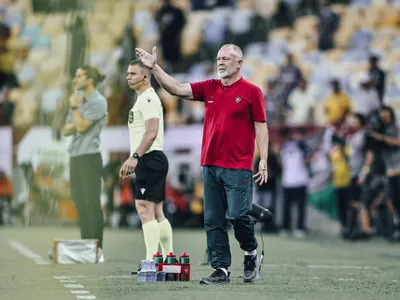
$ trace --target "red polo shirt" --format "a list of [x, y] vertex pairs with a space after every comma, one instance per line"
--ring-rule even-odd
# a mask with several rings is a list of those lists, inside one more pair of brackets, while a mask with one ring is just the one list
[[195, 100], [205, 102], [205, 112], [202, 145], [201, 166], [215, 166], [232, 169], [242, 169], [253, 170], [253, 161], [255, 141], [255, 129], [254, 122], [266, 122], [266, 111], [264, 98], [260, 89], [242, 78], [229, 86], [223, 86], [220, 80], [209, 80], [195, 83], [191, 83], [192, 92]]

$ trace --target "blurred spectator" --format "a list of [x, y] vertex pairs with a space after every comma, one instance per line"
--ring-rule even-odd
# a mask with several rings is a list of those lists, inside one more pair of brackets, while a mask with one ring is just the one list
[[307, 187], [309, 182], [309, 171], [306, 163], [308, 158], [309, 152], [304, 140], [304, 136], [299, 132], [290, 132], [289, 129], [285, 129], [282, 133], [282, 137], [286, 140], [283, 143], [280, 154], [282, 169], [283, 206], [283, 224], [281, 234], [282, 236], [286, 236], [291, 232], [292, 228], [291, 224], [292, 218], [292, 206], [295, 202], [297, 206], [297, 229], [293, 232], [293, 236], [301, 238], [306, 236], [306, 226]]
[[158, 12], [157, 11], [156, 19], [159, 25], [161, 36], [161, 44], [163, 55], [165, 59], [171, 66], [176, 67], [181, 60], [182, 56], [181, 51], [181, 34], [184, 27], [186, 23], [186, 19], [184, 13], [180, 8], [176, 7], [172, 4], [170, 0], [163, 0], [163, 4]]
[[350, 236], [347, 230], [347, 216], [348, 206], [350, 205], [351, 193], [351, 177], [350, 168], [348, 163], [349, 149], [346, 145], [345, 138], [345, 133], [342, 126], [342, 128], [337, 128], [332, 137], [332, 149], [329, 154], [330, 159], [333, 171], [333, 186], [335, 191], [336, 205], [339, 220], [341, 227], [341, 234], [344, 239]]
[[8, 126], [12, 125], [13, 116], [15, 105], [13, 102], [9, 101], [9, 93], [8, 88], [5, 87], [1, 92], [0, 99], [0, 126]]
[[352, 101], [353, 111], [362, 115], [368, 118], [372, 113], [380, 108], [380, 104], [379, 97], [377, 91], [373, 87], [371, 78], [365, 73], [360, 80], [360, 88], [356, 91], [352, 97]]
[[289, 109], [289, 113], [286, 121], [291, 125], [298, 125], [313, 124], [314, 118], [314, 112], [315, 106], [318, 101], [318, 91], [316, 87], [308, 84], [307, 80], [301, 77], [298, 82], [297, 86], [292, 92], [289, 97], [288, 101]]
[[213, 9], [217, 7], [234, 7], [236, 2], [236, 0], [191, 0], [191, 9], [192, 11], [201, 10], [206, 10]]
[[[268, 164], [268, 181], [262, 185], [255, 184], [255, 197], [254, 202], [268, 209], [272, 212], [273, 216], [272, 221], [268, 224], [263, 224], [265, 231], [276, 231], [277, 227], [276, 222], [276, 217], [277, 181], [280, 175], [281, 169], [278, 158], [277, 153], [273, 150], [271, 142], [269, 145]], [[258, 170], [259, 161], [261, 156], [257, 155], [254, 161], [254, 170]]]
[[103, 168], [103, 179], [104, 185], [103, 185], [106, 195], [107, 199], [107, 203], [105, 209], [105, 225], [111, 225], [111, 216], [114, 210], [114, 193], [119, 184], [119, 171], [121, 164], [120, 159], [115, 157], [112, 153], [110, 160]]
[[321, 8], [319, 14], [319, 40], [318, 38], [319, 44], [319, 49], [324, 51], [332, 49], [334, 46], [334, 36], [339, 25], [339, 19], [338, 15], [334, 12], [330, 6], [330, 0], [321, 0]]
[[10, 88], [19, 87], [17, 79], [14, 72], [14, 66], [16, 58], [16, 54], [13, 48], [13, 39], [11, 39], [11, 29], [8, 25], [4, 23], [0, 23], [0, 88], [1, 90], [4, 86], [8, 86]]
[[353, 113], [349, 119], [352, 134], [347, 139], [347, 144], [349, 148], [349, 158], [348, 158], [351, 175], [351, 196], [348, 214], [349, 214], [347, 227], [348, 233], [351, 237], [357, 230], [359, 225], [358, 220], [359, 211], [361, 204], [361, 186], [358, 179], [365, 161], [366, 155], [365, 151], [366, 133], [365, 127], [366, 125], [366, 119], [361, 113]]
[[302, 76], [300, 69], [295, 65], [293, 60], [294, 60], [293, 56], [290, 52], [287, 56], [287, 60], [286, 65], [281, 68], [279, 78], [278, 80], [283, 84], [283, 91], [284, 91], [282, 96], [285, 104], [286, 106], [288, 97], [296, 86], [299, 80]]
[[369, 74], [372, 80], [373, 87], [375, 88], [377, 92], [379, 97], [380, 103], [382, 103], [385, 92], [385, 74], [379, 66], [378, 64], [380, 59], [376, 56], [371, 56], [369, 60], [369, 65], [370, 63], [369, 70]]
[[350, 100], [346, 93], [341, 90], [340, 84], [338, 80], [333, 80], [331, 83], [332, 88], [332, 92], [330, 96], [326, 100], [324, 104], [324, 110], [326, 118], [326, 121], [330, 124], [334, 125], [342, 123], [345, 119], [346, 115], [352, 110], [352, 105]]
[[267, 111], [267, 123], [280, 123], [284, 122], [285, 118], [285, 102], [283, 96], [284, 92], [283, 89], [283, 85], [277, 80], [273, 79], [268, 81], [267, 87], [267, 91], [265, 96], [267, 103], [266, 107]]
[[270, 23], [271, 29], [286, 27], [292, 27], [294, 22], [294, 17], [292, 12], [288, 4], [284, 1], [279, 1], [277, 9], [275, 13], [271, 18]]
[[297, 5], [297, 11], [296, 15], [297, 17], [301, 16], [314, 15], [319, 15], [320, 7], [320, 0], [299, 0], [301, 1], [295, 0], [284, 0], [287, 2], [299, 2]]
[[11, 179], [9, 178], [8, 177], [4, 171], [0, 170], [0, 225], [9, 224], [11, 223], [11, 202], [13, 195], [13, 185]]
[[75, 15], [72, 19], [71, 23], [67, 28], [70, 34], [70, 39], [69, 43], [70, 47], [69, 64], [68, 72], [71, 79], [75, 77], [75, 72], [80, 66], [84, 65], [87, 46], [87, 35], [85, 27], [85, 19], [79, 15]]

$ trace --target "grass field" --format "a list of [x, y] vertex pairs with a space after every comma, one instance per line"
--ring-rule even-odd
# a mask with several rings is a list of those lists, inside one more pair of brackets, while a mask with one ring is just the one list
[[231, 284], [226, 286], [203, 286], [198, 283], [200, 278], [213, 272], [209, 266], [199, 266], [204, 257], [205, 235], [204, 231], [175, 231], [175, 248], [177, 253], [185, 251], [190, 254], [192, 266], [192, 282], [152, 283], [136, 283], [136, 276], [130, 274], [144, 256], [144, 248], [141, 231], [137, 230], [106, 230], [104, 251], [106, 263], [102, 265], [60, 265], [48, 264], [47, 253], [54, 238], [78, 239], [78, 228], [54, 228], [32, 227], [30, 228], [0, 228], [0, 300], [49, 299], [63, 300], [74, 299], [152, 299], [227, 299], [231, 300], [270, 299], [280, 300], [295, 299], [400, 299], [400, 244], [390, 244], [381, 240], [359, 243], [347, 243], [335, 238], [321, 237], [316, 236], [301, 240], [290, 238], [285, 239], [274, 236], [264, 236], [266, 254], [260, 280], [253, 284], [243, 284], [241, 278], [243, 254], [233, 236], [230, 236], [233, 259], [231, 270]]

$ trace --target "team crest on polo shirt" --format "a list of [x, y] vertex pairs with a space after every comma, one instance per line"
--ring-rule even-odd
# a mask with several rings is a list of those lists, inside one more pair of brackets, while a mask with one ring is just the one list
[[237, 103], [238, 103], [243, 99], [240, 97], [235, 97], [236, 104]]
[[147, 98], [147, 102], [151, 103], [149, 102], [151, 102], [151, 98]]
[[131, 124], [132, 124], [134, 120], [134, 112], [132, 111], [129, 112], [128, 123]]

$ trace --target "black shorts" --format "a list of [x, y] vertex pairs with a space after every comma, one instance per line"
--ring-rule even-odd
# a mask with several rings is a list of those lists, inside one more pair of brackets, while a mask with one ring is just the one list
[[136, 180], [135, 199], [142, 200], [146, 200], [150, 201], [159, 202], [164, 200], [166, 196], [166, 181], [169, 165], [168, 160], [166, 156], [163, 151], [153, 151], [149, 153], [144, 155], [140, 158], [137, 166], [135, 170]]
[[362, 186], [362, 190], [361, 199], [362, 203], [363, 203], [368, 206], [377, 198], [380, 193], [385, 191], [385, 177], [382, 175], [371, 173], [369, 174], [368, 174]]
[[353, 202], [360, 202], [361, 200], [361, 187], [358, 183], [358, 177], [356, 176], [351, 179], [351, 197], [350, 201]]

